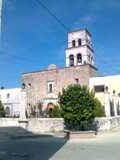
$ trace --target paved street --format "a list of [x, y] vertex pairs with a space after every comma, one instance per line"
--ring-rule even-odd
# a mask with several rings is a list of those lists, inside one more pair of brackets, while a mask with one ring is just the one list
[[98, 137], [97, 139], [93, 139], [77, 141], [70, 141], [66, 142], [64, 139], [45, 136], [44, 136], [40, 138], [21, 139], [17, 140], [13, 139], [14, 140], [8, 140], [0, 141], [0, 160], [45, 160], [49, 159], [54, 160], [120, 160], [120, 132], [116, 131], [108, 134], [108, 133]]
[[87, 160], [120, 160], [120, 133], [119, 131], [115, 131], [117, 132], [107, 133], [103, 135], [98, 136], [98, 138], [97, 139], [93, 139], [77, 141], [71, 141], [65, 144], [52, 158], [52, 160]]

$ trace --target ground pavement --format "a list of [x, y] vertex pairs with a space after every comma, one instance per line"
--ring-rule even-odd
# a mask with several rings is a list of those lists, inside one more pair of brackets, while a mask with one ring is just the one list
[[101, 135], [94, 139], [80, 140], [74, 140], [66, 141], [65, 139], [57, 137], [49, 136], [48, 135], [39, 137], [40, 138], [30, 138], [6, 139], [0, 139], [0, 160], [49, 160], [47, 159], [54, 160], [120, 160], [120, 129], [118, 130], [112, 131], [112, 132]]

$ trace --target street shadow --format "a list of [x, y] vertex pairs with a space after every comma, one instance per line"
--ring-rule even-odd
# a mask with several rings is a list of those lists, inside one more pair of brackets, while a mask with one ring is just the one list
[[33, 133], [28, 131], [23, 128], [19, 127], [0, 127], [0, 160], [48, 160], [57, 152], [62, 148], [67, 141], [67, 139], [65, 138], [56, 137], [52, 135], [48, 134], [33, 134]]

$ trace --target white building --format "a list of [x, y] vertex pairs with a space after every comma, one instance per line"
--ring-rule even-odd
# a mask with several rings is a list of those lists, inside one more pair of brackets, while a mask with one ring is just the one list
[[107, 117], [113, 116], [117, 116], [120, 115], [120, 75], [113, 75], [109, 76], [99, 77], [94, 77], [90, 78], [89, 84], [91, 91], [92, 89], [95, 93], [95, 96], [100, 100], [102, 104], [105, 108], [105, 112]]
[[83, 29], [79, 29], [81, 30], [78, 30], [71, 32], [68, 33], [68, 48], [66, 50], [66, 67], [75, 66], [86, 64], [92, 64], [90, 65], [94, 66], [94, 53], [92, 44], [92, 40], [91, 35], [88, 31], [89, 30]]
[[0, 92], [0, 98], [2, 102], [3, 106], [4, 104], [5, 113], [6, 111], [6, 116], [11, 117], [20, 117], [21, 112], [23, 112], [22, 109], [22, 105], [25, 101], [25, 99], [23, 99], [23, 91], [22, 93], [20, 88], [13, 88], [11, 89], [1, 89]]

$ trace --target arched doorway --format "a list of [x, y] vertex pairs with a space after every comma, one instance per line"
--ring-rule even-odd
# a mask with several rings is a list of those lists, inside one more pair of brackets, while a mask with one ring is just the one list
[[48, 117], [52, 117], [51, 113], [52, 114], [53, 107], [54, 109], [54, 104], [52, 103], [48, 103], [47, 108], [47, 113]]
[[69, 58], [69, 64], [70, 66], [74, 66], [74, 55], [70, 55]]
[[82, 56], [79, 52], [77, 55], [77, 64], [81, 64], [82, 62]]

